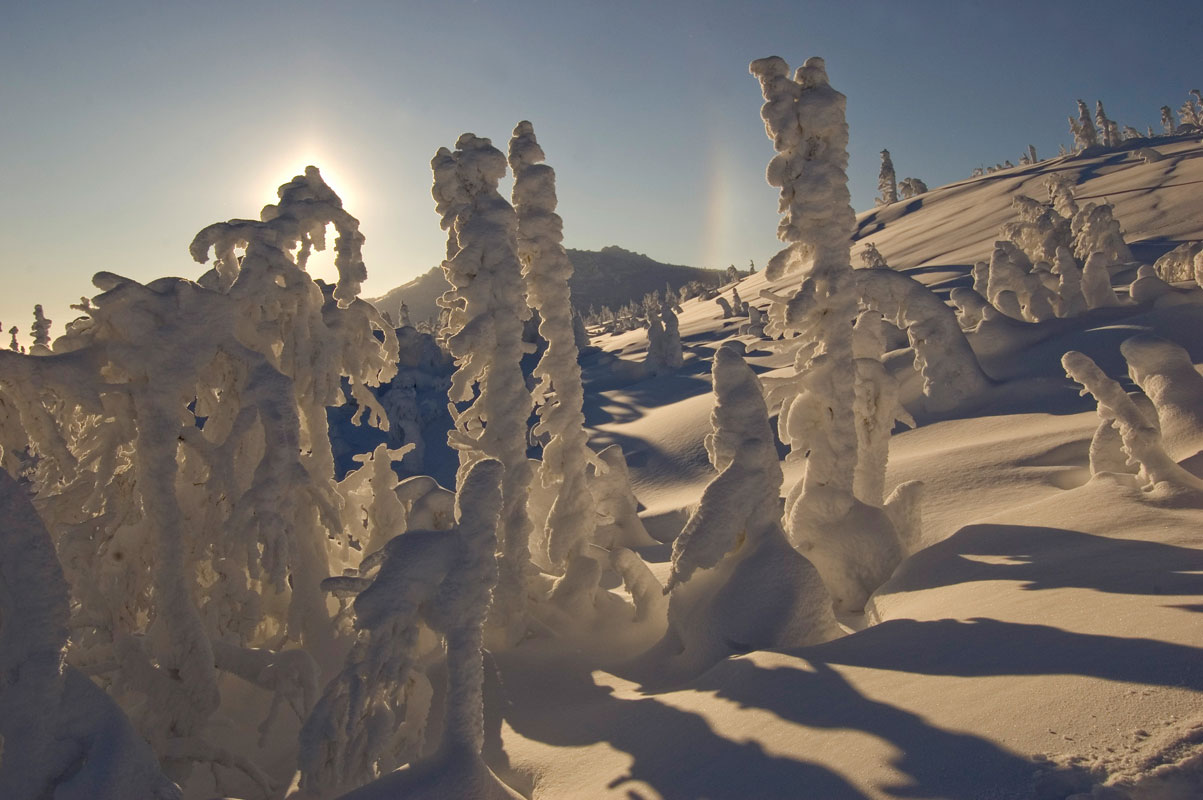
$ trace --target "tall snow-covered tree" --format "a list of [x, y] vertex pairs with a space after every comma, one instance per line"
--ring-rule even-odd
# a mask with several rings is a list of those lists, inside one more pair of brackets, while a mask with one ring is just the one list
[[[858, 455], [858, 427], [868, 424], [867, 393], [858, 398], [853, 332], [862, 293], [858, 278], [898, 273], [882, 270], [851, 270], [850, 253], [854, 219], [847, 187], [847, 129], [844, 96], [830, 86], [822, 58], [809, 58], [791, 80], [784, 60], [774, 56], [752, 62], [749, 70], [760, 79], [765, 101], [761, 114], [777, 152], [768, 169], [768, 183], [781, 188], [779, 237], [789, 244], [771, 260], [767, 273], [771, 277], [802, 271], [802, 284], [788, 300], [778, 299], [773, 308], [773, 330], [797, 337], [793, 376], [781, 379], [768, 389], [769, 407], [780, 409], [778, 425], [782, 441], [791, 446], [795, 458], [806, 456], [804, 476], [787, 496], [785, 518], [790, 540], [814, 562], [839, 608], [861, 608], [871, 591], [887, 577], [902, 556], [908, 535], [900, 530], [913, 524], [918, 487], [907, 488], [887, 506], [902, 512], [893, 520], [884, 508], [866, 504], [855, 496]], [[945, 307], [957, 336], [962, 337], [950, 310]]]
[[883, 205], [898, 202], [898, 188], [896, 184], [896, 175], [888, 149], [883, 149], [880, 154], [881, 160], [878, 182], [878, 194], [877, 201], [879, 205]]
[[432, 192], [443, 228], [448, 232], [447, 258], [442, 267], [452, 288], [438, 301], [447, 310], [446, 343], [457, 365], [448, 399], [468, 406], [454, 413], [454, 428], [449, 434], [449, 444], [459, 452], [458, 485], [474, 462], [493, 457], [506, 467], [502, 483], [503, 508], [498, 536], [500, 577], [489, 625], [504, 641], [517, 641], [525, 627], [526, 580], [531, 569], [529, 546], [531, 523], [526, 509], [533, 472], [526, 455], [527, 420], [534, 405], [519, 364], [525, 349], [522, 337], [524, 322], [529, 316], [517, 243], [518, 219], [512, 206], [500, 195], [497, 185], [506, 172], [507, 158], [488, 140], [466, 132], [457, 140], [455, 152], [440, 148], [431, 163], [434, 176]]
[[544, 528], [550, 564], [560, 567], [594, 537], [597, 511], [587, 478], [587, 465], [599, 463], [588, 445], [583, 412], [583, 391], [574, 329], [569, 282], [574, 269], [563, 246], [562, 220], [556, 212], [555, 171], [543, 162], [545, 157], [529, 121], [517, 124], [509, 144], [509, 163], [514, 174], [513, 203], [518, 219], [518, 254], [522, 263], [528, 301], [540, 316], [539, 332], [548, 345], [534, 371], [537, 382], [533, 395], [540, 421], [532, 432], [534, 436], [548, 435], [537, 477], [545, 489], [553, 489], [555, 498], [546, 519], [533, 521]]

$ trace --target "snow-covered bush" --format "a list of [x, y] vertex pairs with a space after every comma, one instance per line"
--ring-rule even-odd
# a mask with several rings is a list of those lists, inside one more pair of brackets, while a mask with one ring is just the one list
[[832, 616], [831, 600], [814, 566], [790, 546], [781, 525], [780, 492], [783, 477], [758, 379], [738, 354], [730, 347], [720, 347], [714, 358], [712, 375], [715, 403], [711, 416], [712, 431], [704, 441], [711, 464], [718, 473], [705, 488], [700, 503], [673, 544], [672, 568], [667, 587], [669, 592], [667, 650], [692, 665], [705, 666], [737, 650], [812, 644], [834, 637], [838, 632]]
[[878, 194], [877, 201], [879, 205], [891, 204], [898, 201], [898, 188], [896, 182], [896, 173], [888, 150], [884, 149], [880, 152], [881, 160], [878, 182]]
[[458, 139], [454, 153], [442, 147], [431, 162], [434, 178], [432, 191], [443, 228], [448, 232], [447, 260], [442, 265], [451, 289], [438, 301], [448, 312], [446, 344], [457, 364], [448, 399], [468, 406], [454, 412], [454, 426], [448, 441], [459, 453], [458, 485], [474, 462], [493, 457], [506, 466], [502, 483], [503, 507], [498, 535], [500, 577], [489, 624], [507, 641], [517, 641], [524, 629], [526, 581], [530, 567], [529, 544], [531, 525], [526, 508], [532, 470], [526, 456], [527, 423], [533, 404], [519, 363], [525, 349], [522, 339], [523, 322], [528, 315], [517, 245], [518, 218], [510, 204], [498, 193], [498, 184], [506, 171], [506, 157], [487, 140], [466, 132]]

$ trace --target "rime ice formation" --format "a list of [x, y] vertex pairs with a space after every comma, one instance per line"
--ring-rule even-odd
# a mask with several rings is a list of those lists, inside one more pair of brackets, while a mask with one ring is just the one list
[[1094, 253], [1100, 253], [1109, 267], [1134, 261], [1132, 254], [1125, 241], [1118, 221], [1114, 219], [1112, 206], [1107, 203], [1088, 203], [1077, 211], [1071, 220], [1074, 254], [1080, 260], [1085, 260]]
[[886, 205], [898, 201], [898, 188], [896, 182], [896, 173], [888, 150], [884, 149], [880, 152], [881, 160], [878, 182], [878, 193], [877, 201], [879, 205]]
[[596, 524], [596, 507], [587, 479], [587, 467], [598, 462], [588, 446], [582, 409], [583, 393], [568, 281], [574, 269], [562, 245], [562, 220], [556, 213], [555, 172], [543, 162], [545, 156], [535, 137], [531, 122], [519, 122], [509, 145], [509, 163], [515, 176], [512, 196], [518, 219], [518, 254], [523, 264], [529, 304], [540, 314], [539, 334], [547, 341], [547, 348], [533, 372], [538, 382], [533, 393], [539, 419], [531, 435], [548, 436], [538, 474], [541, 485], [555, 496], [546, 518], [534, 521], [546, 531], [543, 536], [550, 564], [559, 567], [593, 537]]
[[1129, 367], [1129, 375], [1154, 405], [1164, 448], [1177, 462], [1203, 451], [1203, 378], [1194, 367], [1189, 353], [1179, 345], [1152, 335], [1142, 334], [1124, 340], [1120, 349]]
[[14, 800], [32, 800], [51, 796], [68, 800], [124, 800], [135, 797], [151, 800], [175, 800], [181, 796], [178, 787], [162, 774], [154, 754], [118, 707], [82, 673], [65, 663], [70, 617], [68, 588], [50, 537], [22, 488], [5, 472], [0, 469], [0, 742], [4, 743], [0, 765], [0, 796]]
[[526, 456], [527, 422], [533, 403], [519, 364], [525, 348], [522, 339], [523, 323], [528, 314], [517, 247], [518, 218], [511, 205], [502, 198], [496, 187], [506, 171], [506, 157], [487, 140], [466, 132], [458, 139], [454, 153], [442, 147], [431, 162], [434, 178], [432, 191], [443, 228], [448, 231], [447, 259], [442, 265], [451, 288], [439, 302], [447, 310], [446, 343], [457, 364], [448, 398], [454, 403], [468, 403], [464, 410], [451, 409], [455, 426], [447, 440], [459, 453], [458, 484], [475, 461], [493, 457], [506, 466], [502, 486], [503, 508], [498, 536], [500, 577], [489, 624], [506, 640], [514, 643], [522, 634], [527, 576], [531, 566], [529, 548], [531, 525], [526, 509], [532, 470]]
[[[670, 305], [653, 303], [647, 308], [648, 324], [648, 351], [644, 362], [648, 375], [656, 375], [667, 374], [680, 368], [683, 363], [683, 355], [678, 318]], [[724, 306], [724, 318], [729, 307], [725, 304], [724, 298], [717, 298]]]
[[700, 503], [673, 544], [672, 568], [667, 587], [669, 594], [667, 648], [691, 664], [709, 664], [737, 649], [754, 649], [815, 643], [832, 637], [836, 631], [831, 612], [831, 600], [812, 564], [790, 547], [781, 525], [779, 497], [783, 477], [758, 379], [735, 351], [723, 346], [716, 352], [712, 375], [715, 403], [711, 416], [712, 432], [704, 438], [708, 457], [718, 474], [705, 488]]
[[443, 637], [446, 651], [447, 688], [442, 737], [434, 759], [440, 768], [432, 773], [420, 767], [391, 776], [393, 790], [406, 796], [431, 796], [406, 792], [433, 780], [438, 786], [455, 785], [466, 773], [484, 781], [492, 790], [476, 796], [509, 796], [503, 786], [479, 761], [484, 738], [483, 707], [483, 628], [497, 574], [495, 545], [501, 498], [502, 464], [490, 458], [474, 462], [462, 482], [456, 500], [456, 527], [447, 531], [413, 530], [390, 540], [379, 558], [358, 576], [328, 578], [322, 585], [337, 594], [354, 595], [356, 641], [341, 672], [329, 683], [301, 731], [300, 787], [324, 796], [365, 784], [420, 755], [431, 696], [428, 680], [420, 672], [420, 661], [429, 645], [424, 645], [423, 629]]

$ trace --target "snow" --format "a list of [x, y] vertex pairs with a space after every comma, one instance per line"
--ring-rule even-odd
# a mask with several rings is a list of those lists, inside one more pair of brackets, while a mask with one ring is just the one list
[[[1199, 288], [1203, 144], [1186, 135], [1147, 141], [1100, 147], [1084, 103], [1079, 123], [1084, 152], [995, 172], [876, 208], [844, 227], [846, 192], [838, 188], [843, 100], [813, 58], [792, 79], [780, 58], [753, 62], [767, 99], [762, 116], [778, 150], [768, 173], [782, 193], [782, 259], [730, 287], [749, 320], [700, 297], [656, 309], [659, 332], [597, 333], [576, 374], [554, 187], [528, 123], [514, 130], [515, 210], [495, 191], [507, 161], [487, 140], [467, 135], [434, 159], [436, 201], [449, 233], [450, 340], [460, 368], [452, 442], [465, 456], [458, 492], [392, 469], [408, 450], [374, 442], [336, 483], [324, 411], [350, 391], [361, 414], [418, 420], [412, 410], [369, 400], [365, 386], [389, 380], [400, 352], [379, 315], [357, 296], [365, 238], [314, 169], [286, 184], [260, 221], [232, 220], [202, 230], [193, 253], [217, 263], [198, 283], [170, 278], [144, 285], [102, 272], [90, 321], [36, 354], [0, 353], [1, 463], [0, 531], [0, 793], [7, 797], [376, 798], [993, 798], [1176, 800], [1203, 796], [1203, 350], [1203, 289]], [[518, 368], [525, 304], [549, 304], [546, 362], [529, 384]], [[339, 234], [339, 286], [313, 284], [302, 268], [329, 221]], [[554, 503], [589, 520], [549, 553], [545, 525]], [[499, 576], [505, 589], [506, 636], [488, 637], [485, 623]], [[891, 265], [852, 271], [849, 254], [872, 243]], [[527, 508], [538, 522], [533, 564], [526, 555]], [[530, 439], [531, 385], [546, 436]], [[447, 430], [424, 430], [426, 449], [440, 450]]]

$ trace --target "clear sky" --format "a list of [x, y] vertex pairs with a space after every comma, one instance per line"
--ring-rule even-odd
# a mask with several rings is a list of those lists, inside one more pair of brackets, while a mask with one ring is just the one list
[[612, 243], [670, 262], [712, 267], [762, 265], [776, 249], [776, 194], [762, 179], [772, 151], [759, 117], [760, 92], [746, 65], [754, 58], [776, 54], [795, 66], [811, 55], [825, 56], [833, 85], [848, 96], [853, 204], [859, 211], [873, 206], [880, 149], [890, 148], [899, 177], [921, 177], [932, 187], [967, 177], [974, 167], [1017, 160], [1029, 142], [1045, 157], [1070, 140], [1066, 123], [1076, 98], [1102, 99], [1111, 118], [1143, 129], [1203, 82], [1203, 3], [1101, 0], [1021, 2], [922, 1], [772, 2], [572, 2], [233, 2], [60, 3], [5, 3], [0, 28], [0, 323], [20, 326], [25, 344], [33, 303], [42, 302], [60, 334], [67, 304], [93, 292], [89, 276], [104, 269], [145, 281], [165, 274], [194, 278], [204, 270], [186, 254], [192, 236], [211, 221], [256, 216], [278, 185], [314, 162], [362, 223], [369, 276], [364, 295], [376, 296], [440, 262], [445, 243], [429, 193], [431, 156], [466, 130], [492, 138], [503, 150], [515, 122], [530, 118], [557, 176], [567, 246], [592, 250]]

